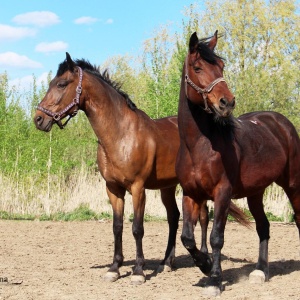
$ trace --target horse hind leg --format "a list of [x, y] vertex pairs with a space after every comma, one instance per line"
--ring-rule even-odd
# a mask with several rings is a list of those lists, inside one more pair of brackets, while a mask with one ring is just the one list
[[297, 189], [288, 189], [284, 188], [285, 191], [289, 199], [293, 209], [294, 213], [294, 220], [298, 229], [299, 235], [299, 240], [300, 238], [300, 187]]
[[270, 225], [268, 220], [265, 214], [263, 204], [263, 196], [264, 190], [262, 192], [256, 195], [247, 198], [249, 208], [255, 220], [256, 224], [256, 230], [259, 237], [259, 254], [258, 261], [256, 265], [256, 270], [249, 274], [249, 278], [250, 282], [255, 283], [259, 283], [269, 280], [269, 274], [268, 251], [268, 243], [270, 236]]
[[208, 254], [207, 239], [207, 232], [209, 221], [209, 214], [208, 210], [207, 201], [203, 201], [201, 204], [199, 217], [199, 221], [201, 229], [201, 234], [202, 232], [201, 239], [201, 245], [200, 252], [202, 252], [206, 254]]
[[167, 212], [167, 217], [169, 228], [168, 244], [165, 252], [165, 256], [163, 260], [158, 267], [157, 272], [167, 271], [171, 271], [174, 263], [175, 257], [175, 248], [178, 225], [180, 213], [176, 201], [175, 196], [176, 186], [164, 189], [161, 189], [161, 198]]

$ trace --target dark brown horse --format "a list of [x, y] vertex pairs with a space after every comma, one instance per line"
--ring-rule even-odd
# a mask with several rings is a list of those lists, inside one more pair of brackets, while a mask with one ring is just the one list
[[[257, 274], [267, 281], [269, 276], [268, 257], [269, 223], [266, 217], [263, 206], [263, 195], [267, 186], [274, 182], [281, 186], [288, 196], [295, 213], [295, 219], [300, 235], [300, 140], [294, 127], [288, 119], [278, 113], [272, 112], [254, 112], [245, 114], [237, 118], [232, 117], [232, 112], [235, 106], [235, 98], [228, 88], [223, 76], [224, 61], [214, 52], [217, 41], [217, 31], [212, 38], [199, 40], [195, 32], [191, 37], [189, 44], [189, 51], [184, 64], [181, 85], [178, 115], [178, 124], [180, 136], [180, 145], [176, 165], [176, 172], [183, 189], [183, 228], [181, 238], [184, 245], [192, 256], [197, 266], [209, 277], [206, 292], [211, 291], [213, 295], [220, 294], [222, 287], [221, 251], [224, 243], [224, 231], [230, 202], [232, 198], [238, 198], [247, 197], [249, 208], [256, 222], [256, 228], [259, 238], [259, 255], [256, 269], [253, 274]], [[214, 200], [214, 220], [210, 240], [212, 251], [212, 265], [208, 255], [197, 249], [194, 236], [194, 228], [199, 212], [199, 208], [208, 199]]]
[[[142, 244], [142, 239], [144, 234], [143, 221], [145, 205], [145, 189], [160, 189], [162, 201], [166, 208], [169, 227], [169, 238], [164, 260], [162, 261], [159, 269], [171, 270], [175, 255], [175, 243], [179, 217], [179, 213], [175, 199], [175, 189], [178, 182], [175, 171], [175, 163], [179, 145], [179, 138], [177, 122], [177, 117], [170, 117], [153, 120], [135, 106], [126, 93], [121, 90], [116, 83], [109, 79], [107, 72], [101, 74], [96, 67], [84, 60], [73, 61], [67, 53], [66, 60], [59, 66], [56, 76], [51, 82], [46, 95], [38, 107], [34, 120], [37, 128], [44, 131], [50, 131], [53, 124], [57, 123], [62, 128], [66, 125], [61, 121], [65, 116], [73, 117], [79, 108], [85, 112], [98, 139], [98, 152], [97, 157], [99, 170], [106, 182], [107, 191], [113, 210], [113, 228], [115, 245], [113, 263], [104, 278], [112, 282], [119, 278], [119, 269], [123, 262], [122, 240], [124, 207], [124, 198], [126, 190], [130, 192], [132, 196], [134, 212], [133, 232], [136, 242], [136, 263], [131, 281], [136, 284], [144, 282], [145, 278], [143, 271], [144, 259]], [[207, 253], [206, 237], [208, 218], [206, 202], [202, 205], [200, 217], [200, 224], [203, 232], [201, 249]], [[230, 212], [240, 223], [245, 224], [245, 216], [231, 203]]]

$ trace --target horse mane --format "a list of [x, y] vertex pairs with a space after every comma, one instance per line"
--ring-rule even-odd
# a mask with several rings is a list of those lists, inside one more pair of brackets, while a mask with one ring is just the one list
[[[84, 70], [100, 79], [104, 81], [116, 90], [120, 95], [124, 97], [127, 104], [130, 109], [134, 110], [137, 108], [135, 104], [130, 98], [128, 94], [121, 89], [121, 84], [117, 82], [112, 80], [109, 75], [108, 71], [106, 68], [101, 74], [99, 70], [99, 69], [96, 65], [92, 65], [88, 60], [82, 59], [75, 59], [75, 64]], [[56, 76], [60, 76], [68, 70], [69, 70], [69, 68], [66, 60], [59, 64], [59, 65]]]
[[199, 41], [197, 47], [197, 51], [200, 55], [202, 59], [203, 59], [209, 63], [215, 65], [218, 63], [218, 59], [224, 60], [224, 58], [223, 58], [214, 52], [214, 50], [210, 49], [208, 45], [209, 45], [209, 41], [210, 41], [212, 37], [207, 37], [205, 38], [199, 39]]

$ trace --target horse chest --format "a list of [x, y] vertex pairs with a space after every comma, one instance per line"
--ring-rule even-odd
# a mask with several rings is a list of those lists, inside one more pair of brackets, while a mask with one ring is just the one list
[[185, 150], [181, 150], [179, 154], [179, 158], [177, 162], [177, 173], [181, 184], [185, 192], [190, 195], [195, 194], [202, 194], [210, 198], [216, 185], [222, 178], [226, 172], [222, 160], [221, 155], [219, 152], [212, 150], [209, 146], [209, 142], [204, 145], [199, 144], [197, 145], [201, 147], [195, 147], [192, 149], [185, 148]]
[[124, 159], [115, 156], [109, 155], [105, 149], [100, 144], [98, 148], [97, 159], [98, 167], [100, 172], [102, 176], [105, 180], [107, 182], [114, 182], [119, 184], [127, 188], [131, 185], [131, 179], [127, 174], [127, 173], [123, 167], [122, 160]]

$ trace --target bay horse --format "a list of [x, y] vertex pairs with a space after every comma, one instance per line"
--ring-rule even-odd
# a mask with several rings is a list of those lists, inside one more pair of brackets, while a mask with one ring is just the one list
[[[192, 34], [189, 41], [189, 50], [184, 63], [182, 75], [178, 111], [178, 124], [180, 139], [180, 146], [176, 163], [176, 172], [183, 191], [183, 225], [181, 237], [182, 242], [202, 272], [209, 276], [204, 292], [215, 296], [221, 293], [222, 289], [221, 249], [224, 243], [224, 233], [228, 210], [231, 199], [247, 197], [248, 206], [255, 220], [257, 233], [259, 238], [259, 254], [256, 269], [249, 276], [256, 276], [262, 281], [268, 280], [269, 276], [268, 256], [269, 222], [265, 214], [263, 204], [263, 195], [267, 186], [274, 182], [283, 188], [289, 199], [295, 214], [294, 218], [300, 235], [300, 140], [295, 128], [287, 118], [277, 112], [253, 112], [244, 114], [237, 118], [233, 117], [233, 112], [235, 105], [235, 98], [229, 89], [223, 76], [224, 60], [214, 52], [218, 37], [217, 30], [211, 38], [198, 39], [197, 34]], [[194, 227], [196, 223], [199, 209], [208, 198], [214, 201], [214, 219], [210, 239], [212, 250], [212, 260], [207, 254], [197, 249], [194, 236]]]
[[[175, 244], [179, 218], [180, 214], [175, 199], [175, 191], [178, 181], [175, 171], [175, 163], [179, 145], [179, 140], [177, 116], [173, 116], [154, 120], [142, 111], [138, 109], [125, 92], [121, 90], [120, 85], [109, 78], [107, 71], [100, 73], [97, 67], [92, 65], [84, 59], [72, 61], [70, 54], [66, 53], [66, 60], [59, 65], [56, 76], [50, 83], [46, 95], [38, 106], [34, 119], [35, 124], [38, 129], [49, 132], [55, 122], [62, 130], [71, 117], [75, 116], [79, 108], [84, 111], [98, 139], [97, 161], [99, 170], [106, 183], [106, 189], [113, 211], [114, 252], [113, 263], [104, 277], [105, 280], [114, 281], [120, 277], [119, 269], [123, 263], [122, 239], [124, 210], [124, 198], [127, 190], [132, 196], [134, 214], [132, 230], [136, 243], [136, 261], [131, 280], [132, 284], [142, 284], [145, 280], [145, 276], [143, 271], [144, 259], [142, 240], [144, 233], [143, 221], [145, 206], [145, 189], [160, 189], [162, 201], [166, 208], [169, 227], [168, 242], [164, 258], [159, 267], [159, 271], [166, 270], [171, 270], [175, 256]], [[207, 203], [203, 203], [199, 216], [202, 233], [202, 250], [207, 253], [206, 237], [208, 218]], [[231, 202], [230, 209], [230, 214], [239, 222], [245, 225], [247, 221], [244, 214]], [[62, 119], [68, 116], [70, 118], [63, 124]]]

